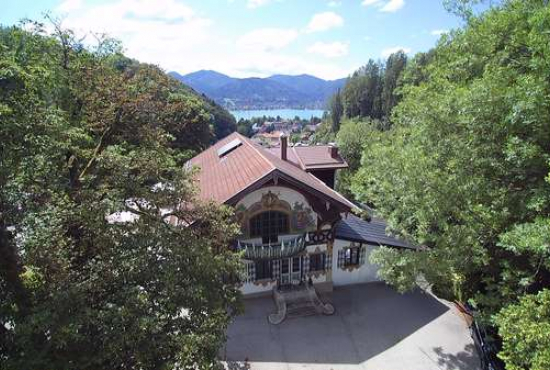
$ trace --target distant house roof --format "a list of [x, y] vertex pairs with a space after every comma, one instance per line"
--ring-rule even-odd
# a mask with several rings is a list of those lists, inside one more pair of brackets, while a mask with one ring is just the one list
[[336, 227], [335, 236], [338, 240], [339, 239], [368, 244], [389, 246], [394, 247], [412, 249], [416, 249], [416, 247], [387, 233], [386, 231], [387, 225], [385, 221], [378, 218], [374, 218], [370, 221], [366, 221], [361, 218], [351, 214], [337, 223]]
[[[322, 169], [336, 169], [347, 168], [348, 166], [347, 162], [339, 155], [336, 148], [331, 145], [321, 145], [309, 146], [293, 146], [288, 148], [287, 155], [288, 160], [302, 169], [308, 171]], [[271, 153], [281, 158], [281, 151], [280, 146], [268, 148]], [[334, 149], [336, 155], [332, 155]]]
[[[204, 200], [211, 200], [221, 203], [229, 203], [252, 186], [268, 180], [275, 174], [282, 178], [287, 178], [301, 185], [325, 199], [335, 202], [347, 210], [354, 209], [355, 205], [314, 176], [289, 161], [285, 161], [247, 138], [236, 132], [221, 140], [189, 161], [185, 166], [195, 166], [200, 168], [195, 181], [199, 182], [200, 198]], [[238, 140], [241, 145], [236, 145]]]

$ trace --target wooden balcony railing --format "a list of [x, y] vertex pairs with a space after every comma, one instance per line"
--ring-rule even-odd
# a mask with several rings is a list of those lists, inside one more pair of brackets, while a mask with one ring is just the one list
[[251, 242], [237, 241], [237, 251], [244, 251], [244, 258], [252, 260], [273, 259], [289, 258], [302, 252], [306, 246], [306, 235], [304, 234], [291, 239], [280, 241], [282, 242], [264, 244]]
[[236, 251], [244, 251], [244, 255], [243, 258], [251, 260], [277, 259], [288, 258], [296, 255], [302, 252], [308, 245], [312, 245], [326, 243], [331, 240], [333, 235], [331, 230], [324, 230], [320, 231], [307, 232], [301, 235], [274, 243], [262, 243], [261, 241], [237, 240], [236, 243]]

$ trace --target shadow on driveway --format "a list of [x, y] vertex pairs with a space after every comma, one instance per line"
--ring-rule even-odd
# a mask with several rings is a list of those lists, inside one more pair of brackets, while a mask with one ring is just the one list
[[[468, 343], [468, 337], [463, 338], [468, 329], [457, 314], [449, 312], [450, 308], [433, 297], [419, 290], [411, 293], [401, 294], [382, 283], [371, 283], [336, 289], [331, 298], [337, 312], [332, 316], [314, 316], [290, 319], [277, 326], [268, 323], [266, 316], [276, 310], [271, 297], [245, 300], [245, 314], [238, 317], [228, 330], [228, 342], [221, 356], [231, 363], [247, 362], [270, 363], [320, 364], [361, 364], [376, 357], [373, 363], [402, 363], [411, 361], [411, 365], [400, 368], [436, 369], [441, 368], [476, 369], [475, 355], [471, 358], [452, 357], [460, 353]], [[468, 363], [470, 367], [454, 366]]]

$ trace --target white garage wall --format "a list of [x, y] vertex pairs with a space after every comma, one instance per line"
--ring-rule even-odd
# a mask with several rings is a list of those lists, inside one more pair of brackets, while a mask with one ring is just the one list
[[371, 252], [379, 247], [362, 244], [366, 254], [364, 260], [364, 264], [359, 267], [352, 270], [338, 268], [337, 262], [338, 264], [338, 251], [351, 247], [351, 242], [343, 240], [337, 239], [334, 241], [332, 268], [332, 277], [334, 286], [338, 286], [376, 281], [380, 281], [379, 277], [377, 276], [378, 266], [374, 265], [369, 262], [369, 259]]

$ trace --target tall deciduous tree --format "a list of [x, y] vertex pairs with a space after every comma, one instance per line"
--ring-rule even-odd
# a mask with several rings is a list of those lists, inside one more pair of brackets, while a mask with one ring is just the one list
[[[548, 182], [550, 129], [550, 82], [547, 77], [550, 66], [550, 8], [540, 0], [511, 0], [478, 16], [471, 16], [464, 28], [453, 32], [439, 43], [420, 77], [403, 88], [404, 97], [393, 113], [395, 127], [385, 133], [381, 133], [367, 144], [362, 159], [362, 167], [355, 179], [353, 188], [361, 200], [374, 202], [379, 212], [387, 218], [391, 227], [430, 249], [420, 254], [382, 250], [374, 255], [374, 260], [382, 265], [381, 275], [401, 288], [412, 287], [418, 274], [423, 274], [438, 292], [460, 299], [473, 299], [487, 315], [495, 314], [524, 295], [550, 287], [549, 245], [547, 236], [550, 213], [550, 187]], [[512, 367], [516, 360], [507, 354], [503, 357]], [[541, 310], [548, 310], [548, 302], [540, 299]], [[512, 337], [503, 335], [505, 349]], [[419, 76], [415, 72], [405, 76]], [[550, 366], [546, 361], [543, 368]]]
[[196, 201], [192, 176], [180, 166], [187, 151], [200, 149], [211, 140], [211, 117], [199, 98], [191, 94], [155, 67], [140, 64], [124, 57], [116, 43], [103, 39], [96, 48], [86, 49], [69, 33], [58, 28], [55, 37], [45, 36], [38, 25], [34, 32], [15, 27], [0, 30], [0, 253], [0, 359], [3, 369], [118, 369], [209, 368], [213, 366], [231, 316], [239, 307], [237, 256], [226, 249], [238, 228], [232, 223], [230, 210]]

